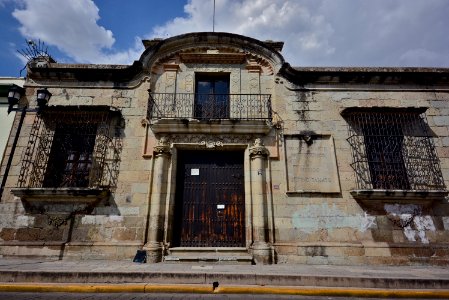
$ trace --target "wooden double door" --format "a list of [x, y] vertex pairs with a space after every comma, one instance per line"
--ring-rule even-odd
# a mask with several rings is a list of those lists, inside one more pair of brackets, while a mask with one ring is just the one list
[[178, 158], [174, 227], [174, 246], [191, 247], [240, 247], [245, 246], [245, 216], [243, 151], [180, 151]]

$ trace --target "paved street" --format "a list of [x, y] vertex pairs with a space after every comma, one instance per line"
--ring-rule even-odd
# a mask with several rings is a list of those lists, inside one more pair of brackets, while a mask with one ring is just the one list
[[[347, 288], [355, 299], [366, 299], [359, 296], [378, 297], [408, 297], [412, 299], [424, 293], [427, 297], [445, 297], [449, 299], [449, 272], [447, 267], [400, 266], [341, 266], [319, 265], [218, 265], [158, 264], [137, 264], [130, 261], [106, 261], [102, 260], [86, 261], [0, 258], [0, 299], [59, 299], [63, 300], [80, 299], [247, 299], [344, 299], [348, 297], [326, 296], [322, 297], [318, 295], [347, 295]], [[212, 292], [214, 286], [220, 294], [156, 294], [165, 292], [188, 293]], [[292, 293], [305, 293], [318, 296], [283, 296], [288, 291]], [[248, 293], [260, 293], [253, 295], [245, 295]], [[88, 293], [105, 292], [96, 294]], [[270, 293], [277, 295], [266, 295]]]
[[[205, 300], [219, 300], [224, 299], [235, 300], [239, 299], [252, 300], [273, 300], [275, 299], [286, 300], [340, 300], [347, 299], [347, 297], [320, 297], [298, 296], [272, 295], [246, 295], [242, 294], [238, 295], [231, 295], [217, 294], [213, 295], [209, 294], [202, 295], [194, 294], [149, 294], [127, 293], [97, 293], [93, 294], [85, 293], [81, 294], [73, 293], [0, 293], [0, 300], [95, 300], [139, 300], [143, 299], [178, 300], [192, 300], [196, 299]], [[371, 300], [378, 299], [380, 298], [349, 298], [352, 300]], [[413, 300], [415, 299], [409, 298], [407, 300]]]

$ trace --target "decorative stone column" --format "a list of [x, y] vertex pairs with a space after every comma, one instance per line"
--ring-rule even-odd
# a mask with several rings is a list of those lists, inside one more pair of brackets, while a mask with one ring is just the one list
[[265, 163], [269, 154], [269, 152], [260, 139], [256, 139], [254, 145], [249, 150], [251, 161], [251, 179], [252, 201], [252, 214], [253, 218], [252, 222], [253, 228], [253, 243], [251, 247], [254, 259], [255, 259], [256, 263], [268, 264], [272, 262], [271, 247], [268, 242], [268, 238], [267, 234], [268, 230], [267, 207], [266, 177], [265, 174]]
[[167, 192], [167, 179], [168, 177], [167, 170], [170, 157], [170, 146], [166, 138], [163, 137], [159, 139], [158, 143], [154, 148], [154, 157], [153, 178], [149, 216], [147, 242], [143, 249], [147, 251], [147, 261], [150, 263], [160, 262], [162, 260], [163, 244], [163, 236], [164, 212], [162, 209], [165, 203]]

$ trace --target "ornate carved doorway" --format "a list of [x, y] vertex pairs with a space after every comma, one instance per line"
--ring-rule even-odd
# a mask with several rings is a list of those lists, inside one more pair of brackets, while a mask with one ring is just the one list
[[180, 151], [178, 163], [174, 227], [174, 246], [191, 247], [241, 247], [245, 245], [245, 216], [243, 151]]

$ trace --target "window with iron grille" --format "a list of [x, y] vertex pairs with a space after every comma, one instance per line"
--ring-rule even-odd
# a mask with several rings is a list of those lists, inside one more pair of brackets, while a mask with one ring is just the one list
[[44, 176], [43, 187], [89, 187], [89, 176], [92, 168], [93, 152], [95, 143], [97, 128], [97, 124], [58, 124], [55, 130], [52, 144], [50, 152], [46, 171]]
[[406, 109], [388, 108], [372, 108], [368, 109], [354, 108], [350, 108], [343, 110], [342, 114], [348, 122], [349, 128], [349, 136], [348, 141], [351, 147], [353, 159], [352, 167], [355, 171], [358, 189], [367, 190], [415, 190], [419, 191], [434, 190], [444, 190], [445, 188], [440, 165], [436, 153], [432, 135], [425, 116], [425, 108], [410, 108]]
[[118, 164], [120, 160], [121, 144], [117, 128], [120, 118], [118, 113], [112, 112], [103, 107], [97, 108], [93, 107], [82, 109], [67, 108], [49, 109], [37, 115], [31, 129], [29, 140], [23, 156], [22, 167], [19, 178], [19, 187], [32, 188], [102, 188], [115, 186], [118, 173]]

